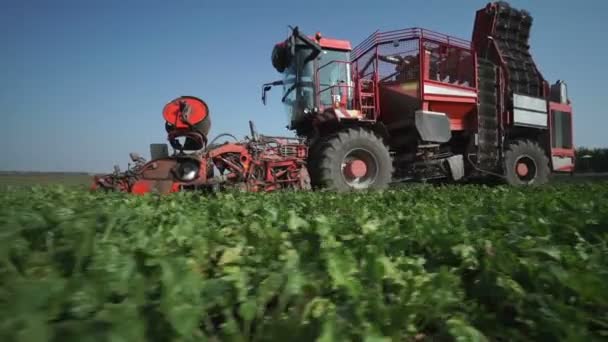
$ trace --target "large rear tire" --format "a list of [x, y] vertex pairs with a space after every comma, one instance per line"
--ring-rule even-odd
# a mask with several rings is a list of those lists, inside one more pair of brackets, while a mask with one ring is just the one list
[[320, 161], [322, 158], [322, 149], [328, 137], [322, 137], [316, 139], [311, 143], [308, 151], [307, 168], [311, 180], [311, 184], [312, 188], [317, 189], [322, 187], [322, 184], [320, 184]]
[[505, 153], [504, 163], [506, 180], [508, 184], [517, 186], [532, 185], [541, 185], [549, 182], [550, 173], [549, 160], [544, 150], [535, 142], [527, 140], [520, 140], [509, 144]]
[[319, 187], [330, 190], [341, 192], [356, 190], [375, 189], [382, 189], [387, 188], [392, 179], [393, 171], [393, 164], [387, 147], [379, 137], [369, 130], [361, 128], [350, 128], [339, 132], [320, 141], [320, 145], [316, 146], [312, 154], [313, 162], [309, 164], [314, 184]]

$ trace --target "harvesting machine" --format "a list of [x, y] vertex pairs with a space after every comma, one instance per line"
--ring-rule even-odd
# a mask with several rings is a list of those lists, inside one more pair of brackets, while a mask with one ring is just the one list
[[[174, 152], [170, 156], [167, 144], [152, 144], [150, 148], [151, 160], [147, 161], [136, 153], [131, 153], [130, 157], [135, 164], [123, 173], [116, 166], [114, 173], [94, 177], [93, 190], [109, 190], [142, 194], [151, 192], [166, 193], [188, 190], [204, 190], [215, 191], [230, 188], [236, 188], [247, 191], [269, 191], [281, 189], [310, 189], [309, 177], [305, 165], [308, 149], [299, 138], [260, 136], [250, 121], [251, 136], [239, 141], [231, 134], [221, 134], [209, 143], [207, 138], [211, 125], [208, 106], [203, 100], [190, 96], [182, 96], [168, 103], [163, 111], [168, 140]], [[221, 137], [232, 137], [236, 142], [214, 143]]]
[[272, 52], [272, 65], [284, 76], [281, 80], [262, 85], [262, 101], [266, 103], [266, 92], [274, 86], [283, 85], [282, 101], [288, 110], [291, 129], [309, 145], [308, 168], [313, 186], [340, 190], [366, 188], [382, 188], [395, 181], [443, 179], [451, 181], [465, 181], [477, 178], [495, 178], [513, 185], [545, 184], [552, 172], [572, 172], [574, 165], [574, 151], [572, 137], [572, 106], [567, 96], [565, 83], [560, 80], [550, 86], [537, 67], [529, 51], [529, 40], [532, 17], [525, 11], [515, 9], [505, 2], [494, 2], [477, 11], [471, 41], [419, 28], [412, 28], [374, 33], [352, 49], [350, 41], [327, 38], [321, 35], [307, 36], [295, 27], [287, 39], [275, 45]]
[[323, 188], [341, 191], [356, 189], [381, 189], [394, 182], [442, 179], [455, 182], [492, 178], [514, 185], [544, 184], [553, 172], [572, 172], [574, 167], [574, 150], [572, 136], [572, 107], [563, 81], [549, 84], [537, 67], [530, 53], [529, 40], [532, 17], [525, 11], [514, 9], [504, 2], [494, 2], [477, 11], [471, 41], [419, 28], [412, 28], [374, 33], [353, 49], [349, 41], [323, 37], [320, 33], [310, 37], [293, 28], [287, 39], [275, 45], [272, 51], [272, 65], [284, 77], [262, 86], [262, 102], [266, 104], [266, 93], [274, 86], [283, 86], [282, 100], [289, 114], [289, 128], [295, 132], [296, 138], [259, 137], [251, 125], [251, 138], [226, 144], [206, 143], [210, 126], [209, 111], [203, 100], [192, 97], [181, 97], [169, 103], [163, 111], [169, 141], [175, 152], [170, 157], [166, 145], [151, 146], [152, 161], [147, 162], [137, 155], [131, 155], [136, 165], [125, 172], [117, 170], [112, 174], [96, 178], [94, 187], [140, 193], [152, 191], [169, 192], [190, 189], [236, 187], [250, 191], [268, 191], [285, 188], [296, 189]]

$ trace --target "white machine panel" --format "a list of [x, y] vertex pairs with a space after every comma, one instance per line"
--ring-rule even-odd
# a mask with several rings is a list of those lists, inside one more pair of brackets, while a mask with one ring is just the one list
[[514, 94], [513, 97], [513, 103], [514, 107], [513, 112], [513, 116], [514, 124], [517, 125], [533, 126], [545, 128], [548, 127], [548, 122], [547, 101], [541, 98], [532, 97], [524, 95]]
[[552, 156], [553, 171], [554, 170], [558, 170], [564, 167], [568, 166], [573, 165], [573, 158], [571, 157], [566, 157]]
[[514, 123], [517, 124], [523, 125], [538, 126], [547, 127], [547, 117], [548, 119], [547, 113], [541, 113], [527, 110], [519, 109], [514, 109]]

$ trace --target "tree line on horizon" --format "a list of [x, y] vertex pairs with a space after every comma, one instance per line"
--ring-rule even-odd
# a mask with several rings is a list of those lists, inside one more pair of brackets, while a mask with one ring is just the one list
[[575, 173], [576, 172], [582, 173], [587, 172], [608, 172], [608, 148], [593, 148], [581, 147], [576, 149], [575, 159], [576, 167]]

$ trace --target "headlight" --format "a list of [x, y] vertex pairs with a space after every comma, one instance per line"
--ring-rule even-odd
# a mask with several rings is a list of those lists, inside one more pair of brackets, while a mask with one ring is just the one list
[[181, 163], [180, 163], [177, 170], [177, 175], [180, 180], [185, 181], [191, 181], [198, 177], [199, 169], [199, 165], [197, 162], [193, 161], [185, 161]]

